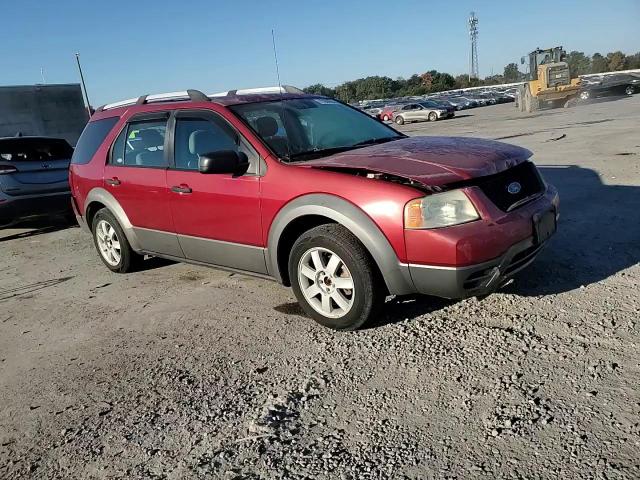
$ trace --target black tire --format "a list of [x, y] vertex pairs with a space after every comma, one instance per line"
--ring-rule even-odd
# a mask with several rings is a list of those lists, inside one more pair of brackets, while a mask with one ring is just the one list
[[[143, 256], [133, 251], [127, 239], [121, 226], [113, 214], [108, 209], [104, 208], [95, 213], [92, 223], [92, 233], [96, 249], [100, 258], [107, 267], [112, 271], [118, 273], [125, 273], [133, 271], [139, 266], [143, 259]], [[105, 222], [115, 230], [115, 234], [120, 245], [120, 260], [115, 264], [109, 263], [101, 251], [99, 244], [97, 230], [98, 225], [101, 221]]]
[[580, 100], [585, 101], [589, 99], [590, 97], [591, 96], [589, 91], [582, 91], [584, 92], [580, 92], [579, 96]]
[[388, 115], [384, 115], [382, 119], [382, 120], [386, 122], [387, 121], [389, 121], [389, 117]]
[[[289, 276], [294, 293], [300, 305], [309, 316], [322, 325], [335, 330], [349, 331], [358, 329], [370, 319], [373, 313], [378, 311], [384, 302], [385, 296], [384, 284], [373, 260], [365, 248], [355, 236], [346, 228], [337, 224], [325, 224], [308, 230], [299, 237], [292, 247], [289, 258]], [[353, 304], [346, 314], [337, 318], [332, 318], [324, 315], [312, 307], [302, 292], [298, 273], [298, 269], [302, 258], [309, 250], [314, 248], [326, 249], [338, 255], [350, 273], [353, 281]]]
[[434, 112], [430, 112], [428, 116], [428, 120], [432, 122], [434, 122], [438, 120], [437, 114]]
[[634, 86], [630, 85], [628, 85], [625, 89], [625, 94], [630, 96], [634, 94], [635, 93], [635, 89]]
[[405, 122], [404, 118], [401, 116], [396, 116], [394, 122], [399, 125], [403, 125]]

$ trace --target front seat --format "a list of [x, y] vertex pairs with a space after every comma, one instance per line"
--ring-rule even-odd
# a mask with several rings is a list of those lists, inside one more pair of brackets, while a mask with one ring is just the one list
[[256, 127], [259, 134], [275, 152], [279, 157], [287, 156], [289, 152], [289, 146], [286, 138], [281, 136], [277, 136], [279, 128], [276, 120], [270, 116], [264, 116], [258, 118], [256, 122]]
[[[164, 152], [160, 149], [164, 144], [164, 138], [156, 129], [148, 129], [146, 130], [141, 130], [138, 134], [140, 139], [139, 142], [143, 150], [136, 155], [136, 165], [145, 166], [160, 166], [164, 165]], [[148, 150], [153, 147], [156, 150]]]
[[183, 168], [197, 169], [200, 155], [212, 152], [227, 150], [237, 151], [238, 147], [228, 135], [216, 134], [208, 130], [196, 130], [190, 134], [188, 142], [189, 153], [192, 157]]

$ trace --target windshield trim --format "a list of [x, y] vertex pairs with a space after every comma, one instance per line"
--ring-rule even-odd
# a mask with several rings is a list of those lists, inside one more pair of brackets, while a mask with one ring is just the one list
[[[243, 125], [247, 127], [256, 138], [272, 155], [275, 160], [283, 164], [289, 164], [307, 161], [280, 157], [271, 147], [259, 134], [247, 120], [235, 110], [239, 106], [250, 104], [276, 103], [282, 100], [267, 99], [265, 100], [261, 99], [254, 101], [246, 102], [230, 105], [226, 107]], [[343, 105], [353, 110], [366, 117], [372, 118], [357, 108], [338, 99], [320, 95], [312, 95], [308, 94], [293, 98], [285, 98], [281, 101], [301, 99], [326, 99], [334, 101]], [[408, 136], [386, 124], [380, 121], [381, 124], [397, 136], [392, 140], [398, 140], [404, 138], [408, 138]], [[344, 151], [367, 147], [372, 145], [362, 145], [360, 146], [347, 147]], [[340, 152], [334, 152], [325, 156], [328, 156]], [[374, 119], [372, 121], [378, 121]]]

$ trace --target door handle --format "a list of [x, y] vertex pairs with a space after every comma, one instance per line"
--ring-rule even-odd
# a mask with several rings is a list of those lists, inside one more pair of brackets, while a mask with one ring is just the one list
[[117, 177], [113, 177], [113, 178], [106, 179], [105, 182], [109, 185], [116, 186], [121, 184], [121, 182]]
[[188, 185], [182, 184], [178, 186], [173, 186], [171, 187], [171, 191], [176, 193], [183, 194], [188, 194], [192, 193], [192, 190]]

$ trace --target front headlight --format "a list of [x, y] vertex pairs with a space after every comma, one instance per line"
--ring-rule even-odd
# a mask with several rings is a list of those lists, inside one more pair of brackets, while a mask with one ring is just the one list
[[461, 224], [476, 220], [480, 218], [475, 208], [472, 203], [462, 190], [454, 190], [450, 191], [412, 200], [405, 205], [404, 217], [406, 229], [430, 229]]

